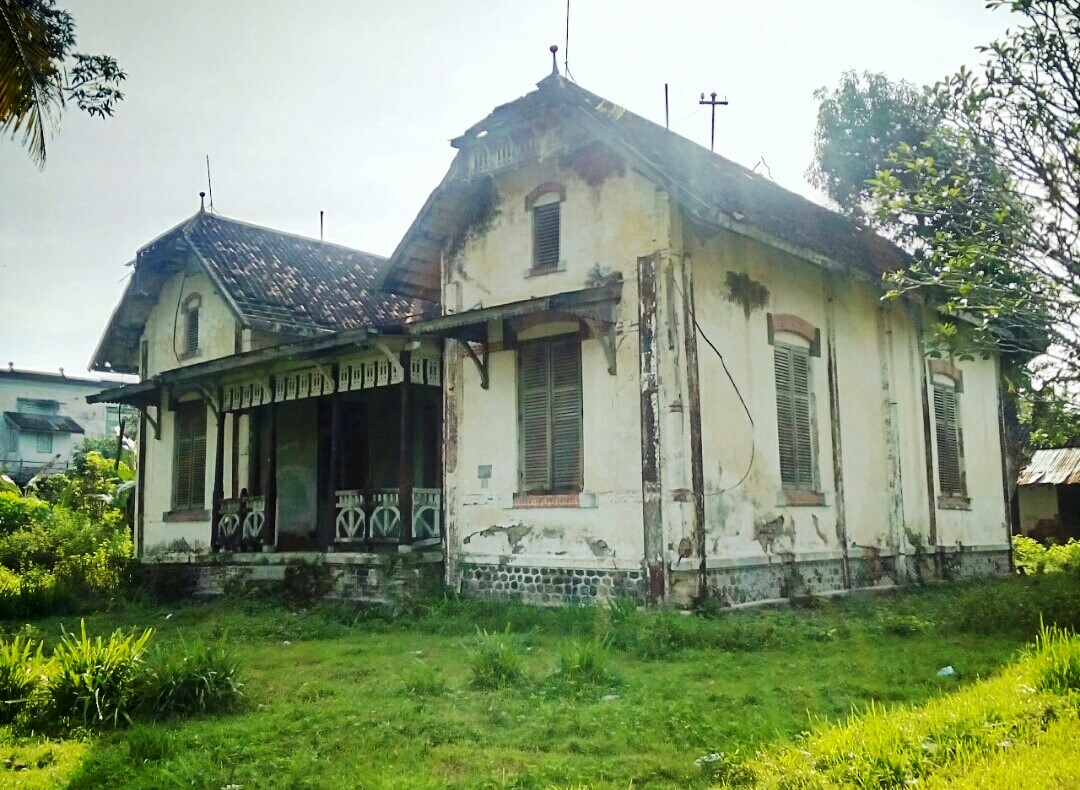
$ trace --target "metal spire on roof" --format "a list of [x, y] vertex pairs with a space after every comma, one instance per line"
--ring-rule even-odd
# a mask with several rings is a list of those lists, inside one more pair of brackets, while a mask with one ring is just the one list
[[558, 46], [553, 44], [549, 47], [552, 57], [552, 75], [558, 75], [559, 73], [557, 62], [556, 54], [558, 50]]

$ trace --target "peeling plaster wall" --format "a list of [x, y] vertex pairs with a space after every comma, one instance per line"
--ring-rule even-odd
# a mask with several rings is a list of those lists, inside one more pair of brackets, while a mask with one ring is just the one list
[[[934, 508], [938, 547], [1007, 552], [998, 427], [996, 364], [993, 359], [957, 363], [965, 377], [960, 409], [970, 510], [939, 508], [935, 490], [928, 492], [922, 397], [924, 379], [932, 410], [931, 376], [924, 377], [916, 321], [909, 306], [897, 302], [881, 303], [875, 284], [841, 273], [829, 272], [764, 244], [727, 232], [702, 240], [686, 229], [685, 249], [693, 263], [696, 316], [705, 334], [717, 345], [754, 418], [754, 432], [716, 354], [699, 342], [708, 561], [713, 584], [722, 584], [728, 568], [775, 567], [751, 597], [786, 596], [837, 582], [809, 582], [801, 563], [844, 562], [845, 536], [851, 586], [902, 581], [919, 572], [911, 555], [932, 551], [930, 512]], [[772, 348], [768, 341], [767, 313], [796, 315], [821, 330], [821, 357], [811, 357], [814, 431], [822, 505], [786, 505], [780, 479]], [[829, 339], [835, 351], [843, 500], [834, 474], [828, 367]], [[766, 302], [741, 299], [748, 283], [768, 290]], [[747, 469], [753, 443], [756, 458], [745, 482], [729, 491]], [[689, 571], [698, 559], [675, 560], [673, 567]], [[781, 565], [794, 559], [798, 564], [783, 572]], [[730, 288], [732, 271], [741, 290]]]
[[[718, 348], [755, 421], [753, 430], [717, 355], [702, 342], [699, 349], [707, 547], [708, 557], [760, 559], [765, 554], [777, 558], [782, 554], [840, 551], [837, 539], [826, 356], [811, 358], [812, 413], [816, 427], [817, 469], [826, 504], [818, 507], [784, 505], [780, 480], [772, 347], [768, 341], [767, 313], [795, 314], [825, 332], [827, 310], [826, 291], [821, 272], [778, 251], [735, 234], [723, 234], [703, 243], [688, 232], [685, 246], [693, 262], [695, 314], [703, 332]], [[726, 275], [732, 271], [745, 275], [768, 290], [767, 305], [747, 312], [742, 302], [730, 298]], [[750, 463], [752, 448], [755, 460], [743, 484], [734, 487]]]
[[[229, 306], [202, 270], [192, 266], [186, 275], [176, 275], [164, 284], [158, 301], [149, 314], [142, 337], [148, 345], [148, 376], [177, 367], [204, 362], [235, 353], [236, 320]], [[208, 410], [204, 496], [205, 519], [194, 521], [165, 521], [164, 514], [172, 510], [174, 439], [174, 416], [166, 394], [157, 412], [160, 419], [160, 437], [156, 439], [151, 425], [139, 439], [146, 447], [144, 466], [140, 471], [140, 484], [144, 486], [144, 522], [138, 525], [143, 553], [151, 552], [182, 538], [193, 546], [210, 546], [210, 518], [216, 438], [214, 414]], [[199, 320], [199, 353], [178, 360], [174, 349], [182, 349], [184, 322], [182, 303], [192, 292], [202, 296]], [[226, 443], [231, 442], [231, 429], [226, 423]], [[225, 473], [227, 487], [231, 469], [227, 462]]]
[[959, 396], [959, 424], [962, 434], [964, 465], [970, 509], [959, 510], [938, 508], [937, 517], [938, 546], [953, 546], [1008, 545], [1009, 531], [1002, 488], [997, 372], [995, 361], [977, 358], [973, 361], [955, 360], [963, 375], [963, 391]]
[[[142, 339], [148, 342], [148, 371], [142, 375], [144, 379], [163, 371], [207, 361], [235, 353], [237, 323], [234, 313], [202, 269], [192, 264], [185, 275], [179, 274], [171, 278], [163, 285], [157, 302], [148, 316]], [[202, 297], [199, 319], [199, 352], [185, 359], [182, 355], [184, 328], [183, 301], [196, 292]]]
[[192, 521], [166, 521], [166, 514], [172, 510], [172, 499], [175, 413], [168, 409], [167, 399], [163, 397], [161, 408], [160, 439], [155, 439], [153, 429], [149, 428], [146, 436], [141, 436], [140, 441], [146, 441], [145, 465], [140, 471], [140, 483], [145, 485], [144, 504], [144, 521], [139, 527], [143, 554], [153, 553], [182, 538], [192, 547], [209, 548], [211, 535], [210, 512], [213, 481], [213, 462], [216, 445], [213, 413], [208, 409], [207, 419], [206, 466], [204, 481], [204, 501], [205, 517]]
[[[483, 390], [474, 364], [458, 352], [447, 354], [445, 490], [447, 516], [449, 580], [453, 583], [461, 568], [494, 564], [552, 568], [641, 569], [643, 554], [636, 259], [667, 248], [670, 219], [667, 197], [635, 172], [613, 173], [593, 186], [551, 160], [496, 176], [497, 212], [483, 234], [470, 239], [444, 269], [445, 310], [494, 305], [597, 285], [595, 274], [622, 273], [622, 298], [617, 308], [617, 375], [609, 375], [601, 341], [587, 338], [582, 344], [584, 484], [580, 507], [513, 507], [518, 478], [516, 350], [495, 350], [490, 357], [490, 389]], [[529, 276], [532, 259], [532, 218], [525, 206], [526, 194], [546, 182], [558, 182], [566, 189], [561, 214], [560, 269], [557, 273]], [[540, 326], [522, 339], [551, 331]], [[500, 327], [492, 324], [493, 338], [500, 338]]]

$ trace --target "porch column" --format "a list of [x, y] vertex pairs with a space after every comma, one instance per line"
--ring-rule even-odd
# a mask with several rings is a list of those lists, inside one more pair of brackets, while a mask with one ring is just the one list
[[216, 431], [214, 477], [212, 499], [212, 517], [211, 521], [212, 535], [212, 547], [220, 549], [221, 543], [218, 528], [224, 491], [223, 479], [224, 475], [224, 460], [225, 426], [226, 413], [221, 407], [222, 399], [219, 391], [218, 398], [218, 405], [215, 409], [208, 401], [214, 410], [216, 419]]
[[324, 482], [324, 515], [318, 526], [318, 545], [322, 550], [332, 550], [336, 536], [336, 492], [338, 483], [340, 418], [340, 399], [338, 389], [338, 364], [331, 367], [331, 379], [334, 383], [334, 391], [330, 398], [330, 439], [328, 467]]
[[404, 370], [401, 388], [400, 408], [401, 414], [400, 432], [399, 487], [399, 506], [401, 518], [401, 534], [400, 543], [411, 544], [413, 539], [413, 527], [412, 523], [414, 478], [413, 474], [412, 411], [411, 352], [406, 350], [401, 352], [401, 363]]
[[[262, 539], [263, 545], [276, 545], [276, 468], [277, 448], [276, 403], [272, 402], [266, 406], [266, 414], [268, 422], [266, 447], [264, 451], [264, 462], [262, 466], [262, 480], [261, 489], [264, 495], [265, 511], [265, 516]], [[274, 392], [274, 381], [271, 376], [270, 383], [270, 393]]]

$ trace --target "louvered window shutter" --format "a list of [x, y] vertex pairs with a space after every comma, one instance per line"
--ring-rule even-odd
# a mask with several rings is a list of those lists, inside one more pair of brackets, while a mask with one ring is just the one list
[[546, 343], [528, 343], [520, 346], [519, 395], [519, 406], [521, 457], [521, 486], [523, 492], [549, 491], [551, 487], [550, 422], [550, 397], [548, 373], [551, 347]]
[[533, 209], [534, 235], [534, 268], [556, 268], [559, 262], [560, 254], [560, 203], [556, 202], [538, 206]]
[[201, 508], [204, 504], [205, 475], [206, 465], [206, 408], [202, 403], [181, 405], [176, 411], [175, 424], [175, 438], [176, 446], [173, 505], [174, 509], [180, 510]]
[[191, 309], [186, 312], [185, 333], [185, 352], [190, 354], [198, 351], [199, 341], [199, 308]]
[[520, 346], [519, 406], [521, 453], [521, 486], [524, 493], [570, 492], [581, 490], [583, 474], [583, 443], [580, 341], [576, 337], [527, 343]]
[[580, 491], [582, 484], [582, 406], [580, 340], [573, 338], [551, 342], [551, 426], [553, 466], [552, 478], [554, 491]]
[[934, 385], [934, 396], [936, 439], [938, 462], [938, 476], [940, 493], [944, 495], [964, 496], [964, 489], [960, 455], [957, 399], [954, 387], [942, 385]]
[[777, 343], [774, 347], [774, 371], [776, 384], [778, 437], [782, 486], [787, 489], [813, 490], [815, 481], [810, 396], [809, 353], [807, 349]]

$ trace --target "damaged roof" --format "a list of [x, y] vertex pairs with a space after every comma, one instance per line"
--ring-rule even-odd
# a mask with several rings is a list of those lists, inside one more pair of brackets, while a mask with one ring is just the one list
[[1080, 448], [1075, 447], [1035, 451], [1030, 462], [1019, 474], [1018, 485], [1046, 484], [1051, 485], [1069, 485], [1080, 484]]
[[4, 416], [11, 424], [23, 431], [49, 433], [69, 433], [84, 434], [85, 432], [82, 426], [70, 417], [57, 415], [50, 415], [5, 411]]
[[436, 262], [424, 254], [430, 247], [431, 226], [436, 226], [436, 237], [460, 232], [463, 211], [454, 205], [483, 178], [470, 177], [459, 161], [473, 144], [503, 129], [510, 130], [538, 119], [580, 126], [586, 140], [598, 141], [626, 159], [630, 165], [669, 192], [693, 222], [706, 227], [726, 228], [782, 245], [825, 264], [852, 267], [877, 277], [888, 271], [904, 268], [909, 260], [905, 252], [891, 242], [836, 213], [782, 187], [775, 182], [619, 106], [554, 73], [537, 84], [537, 90], [498, 108], [451, 143], [462, 150], [446, 177], [427, 202], [391, 258], [385, 281], [388, 287], [434, 298], [431, 274], [419, 270]]
[[134, 272], [91, 363], [91, 369], [137, 372], [137, 341], [162, 285], [169, 277], [185, 269], [192, 257], [204, 268], [245, 327], [301, 337], [368, 326], [392, 326], [425, 309], [428, 304], [384, 290], [379, 283], [387, 258], [201, 211], [140, 249], [134, 263]]

